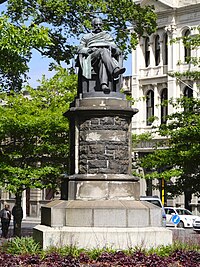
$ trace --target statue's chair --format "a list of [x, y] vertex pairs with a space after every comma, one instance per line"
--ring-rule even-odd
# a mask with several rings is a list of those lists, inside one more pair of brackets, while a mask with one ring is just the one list
[[[83, 97], [85, 96], [96, 95], [94, 96], [101, 95], [103, 92], [100, 86], [99, 80], [98, 76], [99, 77], [98, 73], [92, 68], [91, 73], [91, 79], [89, 79], [85, 78], [82, 74], [82, 69], [80, 66], [81, 59], [82, 55], [80, 54], [79, 54], [76, 61], [76, 67], [78, 67], [78, 92], [80, 95], [81, 93]], [[122, 85], [122, 76], [120, 75], [118, 79], [113, 79], [113, 77], [108, 76], [108, 88], [109, 86], [111, 92], [114, 92], [119, 93]], [[119, 67], [122, 67], [123, 61], [123, 55], [119, 55], [116, 59], [118, 62]]]

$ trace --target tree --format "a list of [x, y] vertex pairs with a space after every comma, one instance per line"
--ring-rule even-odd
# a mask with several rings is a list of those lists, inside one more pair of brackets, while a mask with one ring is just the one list
[[31, 58], [31, 51], [33, 48], [43, 48], [48, 45], [52, 44], [49, 37], [48, 33], [48, 29], [43, 26], [40, 27], [36, 25], [27, 26], [23, 25], [20, 26], [15, 24], [10, 23], [9, 18], [4, 15], [0, 17], [0, 90], [13, 91], [17, 91], [21, 90], [23, 81], [27, 80], [28, 63]]
[[20, 236], [21, 230], [21, 224], [20, 217], [22, 192], [28, 188], [51, 188], [55, 190], [60, 185], [62, 174], [68, 172], [68, 120], [62, 115], [69, 107], [70, 102], [73, 100], [77, 89], [77, 79], [76, 75], [68, 73], [65, 69], [59, 68], [53, 78], [46, 80], [44, 76], [41, 82], [41, 86], [35, 90], [29, 87], [24, 92], [11, 94], [1, 93], [0, 118], [0, 184], [10, 192], [15, 193], [18, 214], [16, 235]]
[[[177, 103], [172, 102], [176, 107], [178, 111], [168, 116], [169, 124], [160, 125], [157, 133], [161, 136], [167, 138], [164, 149], [157, 149], [162, 146], [158, 143], [154, 152], [144, 157], [141, 164], [144, 168], [152, 171], [146, 175], [146, 178], [163, 178], [168, 181], [175, 176], [176, 180], [171, 187], [170, 185], [165, 189], [172, 194], [173, 197], [183, 193], [187, 196], [189, 196], [193, 193], [200, 196], [200, 163], [199, 165], [200, 157], [200, 118], [198, 110], [200, 107], [200, 100], [196, 99], [191, 99], [183, 98], [177, 100]], [[184, 111], [180, 112], [180, 106], [184, 107]]]
[[[96, 1], [92, 0], [88, 1], [85, 0], [73, 1], [48, 0], [44, 1], [11, 0], [9, 1], [1, 1], [0, 3], [6, 3], [7, 7], [5, 21], [6, 26], [2, 22], [3, 38], [6, 42], [6, 49], [4, 49], [4, 43], [0, 44], [2, 59], [6, 55], [9, 60], [9, 64], [5, 70], [5, 63], [0, 64], [0, 73], [3, 78], [1, 81], [2, 86], [5, 87], [5, 80], [12, 80], [14, 89], [20, 89], [20, 86], [23, 81], [22, 76], [27, 73], [27, 64], [30, 60], [31, 56], [31, 52], [33, 48], [37, 49], [42, 55], [50, 58], [58, 63], [64, 62], [68, 64], [74, 56], [76, 49], [72, 40], [76, 40], [79, 35], [91, 29], [91, 18], [97, 15], [101, 15], [105, 20], [105, 29], [114, 31], [116, 37], [116, 41], [122, 50], [131, 52], [131, 48], [136, 46], [139, 36], [150, 34], [156, 30], [156, 16], [153, 11], [153, 7], [147, 6], [143, 8], [136, 4], [131, 0], [106, 0]], [[17, 85], [15, 80], [10, 78], [10, 76], [18, 78], [19, 81]], [[130, 31], [130, 26], [134, 25], [134, 31]], [[14, 60], [11, 59], [14, 54]], [[22, 50], [26, 48], [26, 51]]]
[[[189, 97], [184, 97], [177, 99], [172, 99], [165, 103], [173, 106], [175, 110], [175, 112], [167, 117], [168, 123], [160, 125], [160, 126], [157, 132], [160, 136], [167, 138], [165, 149], [159, 149], [160, 145], [159, 143], [154, 152], [148, 155], [142, 159], [142, 166], [152, 171], [146, 176], [146, 178], [163, 178], [168, 181], [173, 177], [176, 177], [176, 182], [171, 186], [169, 186], [165, 189], [173, 195], [171, 196], [179, 195], [183, 193], [185, 194], [185, 204], [188, 208], [188, 200], [191, 200], [191, 196], [193, 193], [199, 196], [200, 194], [200, 118], [199, 114], [200, 110], [200, 104], [199, 93], [197, 92], [197, 98]], [[200, 74], [197, 67], [199, 67], [199, 57], [189, 57], [186, 59], [189, 66], [188, 71], [171, 73], [169, 75], [186, 81], [190, 84], [196, 84], [198, 89]], [[172, 40], [172, 42], [182, 41], [185, 47], [192, 50], [199, 49], [200, 43], [199, 33], [198, 35], [186, 36]], [[192, 88], [191, 86], [191, 91], [196, 91]]]

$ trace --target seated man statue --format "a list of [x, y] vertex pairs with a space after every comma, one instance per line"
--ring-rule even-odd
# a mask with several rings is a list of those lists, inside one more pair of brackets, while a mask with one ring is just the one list
[[118, 79], [120, 75], [125, 72], [125, 68], [120, 67], [116, 59], [121, 53], [120, 49], [116, 45], [113, 40], [112, 36], [108, 33], [102, 30], [102, 26], [103, 24], [101, 18], [94, 18], [92, 22], [93, 30], [92, 32], [87, 34], [82, 37], [78, 50], [78, 54], [83, 56], [79, 57], [80, 61], [80, 66], [82, 69], [82, 74], [86, 79], [91, 79], [91, 73], [92, 67], [98, 75], [99, 82], [101, 89], [104, 93], [110, 93], [110, 88], [108, 87], [109, 81], [109, 77], [112, 77], [114, 79]]

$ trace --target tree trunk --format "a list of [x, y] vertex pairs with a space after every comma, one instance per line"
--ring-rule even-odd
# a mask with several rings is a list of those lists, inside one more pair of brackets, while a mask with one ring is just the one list
[[185, 201], [184, 205], [185, 203], [185, 208], [191, 211], [191, 205], [190, 205], [192, 197], [192, 193], [188, 190], [187, 189], [184, 193], [185, 197]]
[[18, 193], [15, 195], [16, 199], [15, 206], [16, 207], [12, 208], [16, 210], [13, 212], [14, 222], [14, 236], [22, 237], [21, 236], [21, 224], [23, 216], [23, 212], [21, 204], [22, 196], [22, 194], [20, 193]]

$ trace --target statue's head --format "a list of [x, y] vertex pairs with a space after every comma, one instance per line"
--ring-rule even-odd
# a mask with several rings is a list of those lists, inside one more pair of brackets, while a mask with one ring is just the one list
[[98, 33], [102, 31], [102, 26], [103, 24], [102, 19], [97, 17], [98, 18], [95, 18], [92, 20], [93, 32]]

